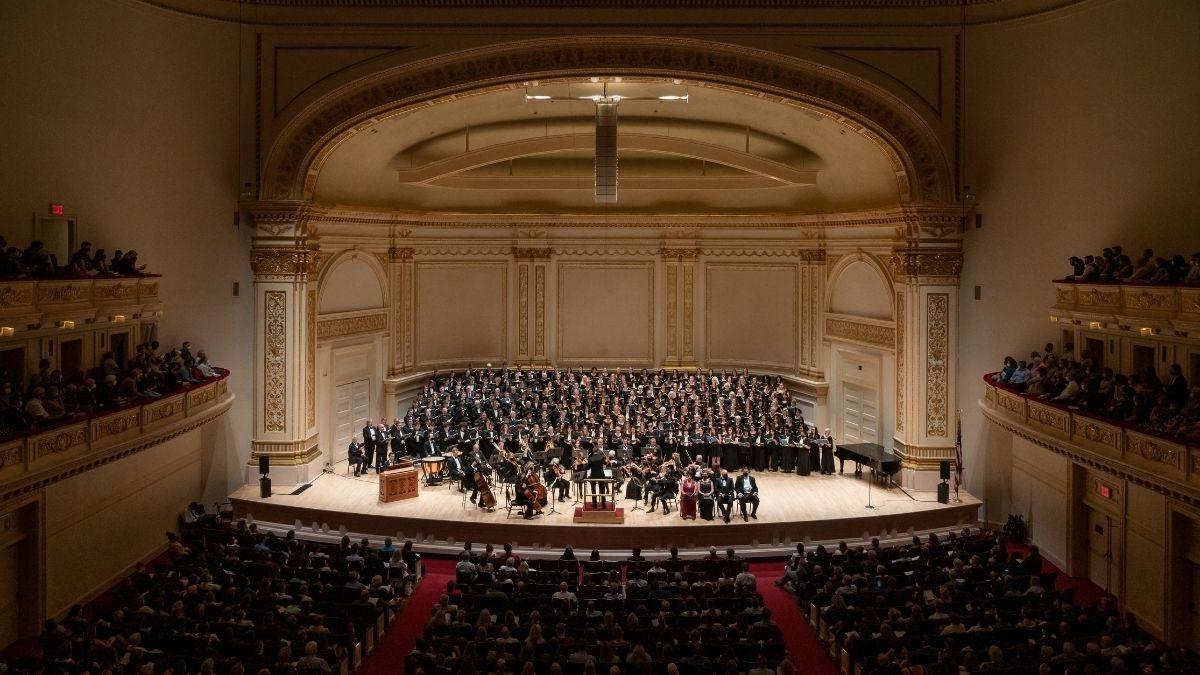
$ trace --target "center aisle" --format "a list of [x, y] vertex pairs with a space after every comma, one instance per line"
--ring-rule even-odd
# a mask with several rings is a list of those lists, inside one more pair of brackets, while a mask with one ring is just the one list
[[[395, 623], [387, 632], [373, 653], [368, 656], [357, 673], [361, 675], [390, 675], [403, 671], [405, 659], [412, 650], [433, 606], [437, 603], [448, 582], [454, 579], [455, 559], [430, 557], [424, 560], [425, 574]], [[781, 630], [790, 656], [799, 673], [806, 675], [838, 675], [838, 671], [800, 610], [795, 598], [792, 594], [775, 586], [774, 581], [781, 575], [782, 561], [751, 562], [751, 571], [757, 578], [756, 587]]]
[[431, 610], [443, 593], [447, 583], [455, 578], [455, 561], [447, 558], [431, 558], [424, 560], [425, 574], [398, 617], [371, 654], [365, 658], [361, 667], [356, 671], [356, 675], [391, 675], [404, 672], [405, 659], [413, 649], [417, 638], [421, 635]]
[[801, 612], [795, 596], [789, 592], [776, 586], [774, 582], [782, 575], [783, 560], [752, 562], [749, 570], [756, 576], [756, 590], [762, 595], [764, 604], [771, 612], [772, 617], [778, 625], [787, 647], [787, 651], [801, 675], [839, 675], [839, 671], [819, 640], [806, 618]]

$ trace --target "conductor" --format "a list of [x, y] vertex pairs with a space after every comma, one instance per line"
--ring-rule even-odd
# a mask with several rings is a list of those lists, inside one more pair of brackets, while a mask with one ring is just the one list
[[[604, 479], [608, 477], [605, 474], [606, 458], [600, 446], [596, 446], [593, 451], [588, 460], [588, 479]], [[607, 482], [602, 481], [597, 483], [597, 490], [600, 494], [599, 501], [600, 508], [606, 508], [606, 497], [604, 496], [608, 490], [608, 486]], [[592, 505], [595, 509], [597, 505], [597, 495], [592, 495]]]

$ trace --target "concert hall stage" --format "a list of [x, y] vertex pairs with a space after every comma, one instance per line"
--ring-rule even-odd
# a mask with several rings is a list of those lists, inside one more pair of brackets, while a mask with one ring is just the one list
[[650, 553], [676, 546], [681, 550], [736, 546], [747, 555], [769, 555], [793, 550], [796, 542], [861, 541], [864, 535], [888, 539], [918, 532], [976, 525], [979, 500], [962, 492], [962, 503], [938, 504], [935, 492], [910, 491], [915, 501], [896, 488], [871, 487], [872, 509], [868, 509], [868, 480], [848, 474], [832, 476], [756, 473], [761, 498], [758, 519], [743, 523], [735, 501], [735, 518], [730, 522], [681, 519], [673, 504], [672, 513], [632, 511], [633, 501], [619, 498], [618, 505], [624, 508], [624, 525], [572, 523], [573, 499], [557, 503], [559, 513], [525, 521], [516, 508], [507, 519], [502, 491], [496, 492], [499, 503], [496, 512], [484, 513], [466, 501], [456, 487], [421, 485], [419, 498], [379, 504], [377, 475], [358, 477], [346, 473], [344, 461], [331, 473], [322, 474], [306, 489], [292, 496], [294, 488], [277, 486], [271, 498], [261, 499], [258, 485], [247, 485], [230, 496], [237, 517], [250, 517], [262, 527], [293, 528], [299, 521], [308, 536], [325, 531], [340, 538], [340, 527], [352, 535], [413, 539], [418, 548], [429, 551], [459, 549], [464, 541], [499, 544], [507, 541], [526, 551], [572, 545], [580, 556], [592, 549], [623, 551], [638, 545]]

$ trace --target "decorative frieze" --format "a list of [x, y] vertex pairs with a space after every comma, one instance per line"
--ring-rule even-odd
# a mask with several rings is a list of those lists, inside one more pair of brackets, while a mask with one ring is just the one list
[[932, 252], [900, 251], [892, 254], [889, 261], [891, 274], [896, 278], [903, 276], [916, 277], [948, 277], [957, 278], [961, 273], [963, 258], [960, 252]]
[[895, 426], [897, 432], [902, 433], [905, 427], [905, 394], [907, 378], [905, 344], [906, 340], [905, 327], [906, 323], [905, 304], [905, 294], [903, 290], [896, 292], [896, 307], [895, 314], [896, 320], [895, 339], [894, 346], [896, 361], [895, 373], [896, 377], [896, 393]]
[[1037, 404], [1030, 403], [1028, 407], [1028, 418], [1031, 422], [1038, 423], [1064, 433], [1068, 433], [1068, 415], [1055, 409]]
[[825, 324], [825, 333], [827, 337], [842, 339], [869, 344], [893, 350], [896, 340], [896, 332], [893, 327], [835, 318], [827, 318]]
[[136, 409], [96, 418], [92, 423], [91, 436], [92, 442], [96, 442], [112, 436], [117, 436], [132, 431], [140, 431], [141, 411]]
[[322, 340], [340, 338], [355, 335], [386, 330], [387, 324], [387, 315], [385, 312], [327, 319], [316, 320], [316, 337]]

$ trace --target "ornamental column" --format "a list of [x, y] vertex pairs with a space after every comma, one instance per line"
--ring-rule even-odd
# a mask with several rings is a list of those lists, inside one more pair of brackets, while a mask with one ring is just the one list
[[248, 477], [253, 481], [260, 456], [269, 456], [273, 480], [280, 485], [307, 482], [320, 466], [310, 472], [309, 467], [320, 455], [315, 415], [315, 371], [316, 267], [319, 251], [306, 223], [310, 204], [295, 201], [252, 202], [244, 207], [254, 228], [250, 257], [254, 278], [255, 337], [254, 344], [253, 429]]
[[389, 372], [389, 377], [395, 377], [413, 370], [415, 363], [413, 346], [414, 322], [414, 266], [413, 262], [414, 248], [392, 247], [388, 251], [388, 269], [391, 301], [389, 305], [392, 321], [392, 345]]
[[664, 262], [665, 326], [665, 345], [663, 365], [669, 368], [697, 368], [694, 345], [695, 269], [701, 251], [693, 246], [679, 248], [663, 248], [660, 253]]
[[904, 240], [894, 247], [890, 260], [895, 286], [896, 345], [896, 392], [894, 453], [902, 459], [902, 484], [922, 489], [932, 488], [938, 481], [938, 468], [941, 461], [953, 461], [955, 456], [957, 409], [958, 287], [962, 264], [960, 229], [963, 213], [957, 204], [913, 204], [904, 206]]

